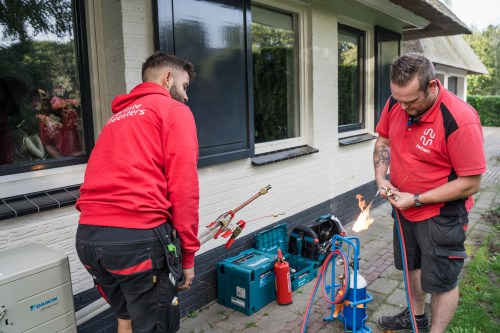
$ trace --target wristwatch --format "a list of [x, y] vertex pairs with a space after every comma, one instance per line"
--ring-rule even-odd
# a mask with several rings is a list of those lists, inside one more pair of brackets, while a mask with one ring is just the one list
[[419, 193], [417, 193], [414, 195], [414, 199], [415, 203], [414, 207], [419, 208], [417, 207], [422, 207], [423, 205], [419, 200]]

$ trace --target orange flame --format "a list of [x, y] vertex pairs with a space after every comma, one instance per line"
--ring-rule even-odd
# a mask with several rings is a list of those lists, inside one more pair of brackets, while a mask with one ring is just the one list
[[358, 194], [356, 197], [359, 201], [358, 205], [361, 210], [361, 214], [359, 215], [357, 220], [354, 224], [352, 228], [353, 232], [358, 232], [364, 230], [365, 230], [374, 222], [373, 218], [369, 217], [369, 211], [372, 204], [371, 202], [366, 208], [366, 204], [364, 199], [363, 201], [363, 196]]

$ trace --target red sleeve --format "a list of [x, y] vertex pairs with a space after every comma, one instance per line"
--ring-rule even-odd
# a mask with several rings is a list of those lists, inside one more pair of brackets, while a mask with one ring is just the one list
[[181, 244], [183, 259], [182, 268], [190, 268], [194, 266], [194, 256], [201, 246], [197, 237], [199, 222], [199, 186], [197, 169], [198, 149], [197, 133], [193, 115], [187, 106], [177, 106], [168, 110], [163, 117], [163, 127], [162, 134], [165, 168], [164, 172], [167, 183], [167, 199], [172, 205], [172, 223], [179, 233], [181, 240]]
[[454, 169], [458, 176], [469, 176], [482, 174], [486, 172], [486, 163], [484, 151], [484, 143], [482, 131], [480, 124], [466, 124], [468, 125], [461, 126], [453, 133], [449, 136], [447, 144], [449, 157]]
[[388, 110], [390, 101], [390, 97], [382, 111], [380, 119], [378, 124], [376, 128], [377, 133], [381, 136], [385, 138], [389, 138], [389, 114]]

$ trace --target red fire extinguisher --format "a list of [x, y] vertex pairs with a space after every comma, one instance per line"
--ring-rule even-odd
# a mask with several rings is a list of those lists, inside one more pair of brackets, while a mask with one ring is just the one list
[[285, 260], [282, 255], [281, 249], [278, 249], [278, 261], [274, 265], [274, 271], [276, 279], [277, 297], [277, 303], [281, 305], [287, 305], [292, 303], [292, 297], [290, 275], [290, 271], [289, 264]]

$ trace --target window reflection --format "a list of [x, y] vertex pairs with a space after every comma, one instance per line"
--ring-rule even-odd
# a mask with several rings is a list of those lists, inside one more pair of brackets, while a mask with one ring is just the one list
[[344, 26], [339, 26], [338, 41], [338, 74], [339, 118], [339, 125], [345, 128], [339, 127], [339, 131], [358, 129], [362, 127], [364, 121], [363, 116], [364, 66], [364, 33], [356, 29]]
[[0, 19], [0, 34], [2, 38], [0, 45], [0, 165], [33, 162], [70, 156], [84, 155], [81, 101], [75, 48], [72, 6], [71, 0], [57, 1], [38, 1], [36, 9], [32, 2], [5, 2], [4, 15]]
[[266, 7], [252, 6], [252, 46], [253, 68], [255, 143], [267, 142], [299, 136], [299, 127], [298, 56], [297, 14], [278, 11]]

